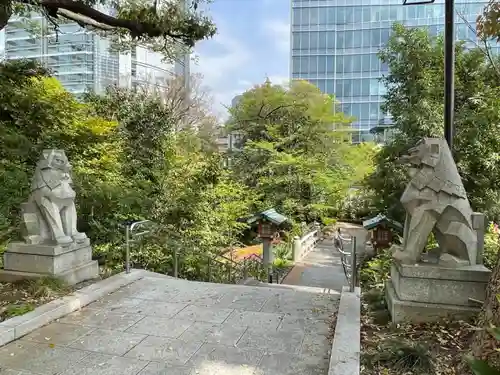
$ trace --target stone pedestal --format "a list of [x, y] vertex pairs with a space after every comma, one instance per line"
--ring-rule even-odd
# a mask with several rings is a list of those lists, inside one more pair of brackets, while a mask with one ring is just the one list
[[451, 315], [457, 319], [466, 318], [477, 313], [480, 309], [479, 305], [472, 303], [470, 299], [484, 301], [486, 288], [491, 271], [482, 265], [465, 266], [458, 268], [446, 268], [437, 265], [423, 263], [412, 265], [407, 265], [394, 261], [391, 270], [391, 280], [386, 283], [386, 298], [393, 322], [409, 321], [416, 322], [421, 322], [437, 320]]
[[90, 279], [97, 278], [99, 273], [98, 262], [92, 260], [92, 249], [88, 238], [80, 242], [67, 245], [28, 244], [19, 242], [15, 242], [10, 244], [4, 254], [4, 269], [0, 271], [0, 281], [11, 282], [28, 278], [36, 278], [46, 276], [53, 276], [61, 279], [71, 285]]

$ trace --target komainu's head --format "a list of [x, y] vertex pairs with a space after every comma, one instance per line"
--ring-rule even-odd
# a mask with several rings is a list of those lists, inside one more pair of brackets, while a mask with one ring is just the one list
[[54, 169], [60, 170], [64, 172], [69, 173], [71, 169], [71, 166], [67, 157], [64, 150], [54, 149], [49, 149], [43, 151], [37, 166], [38, 168], [43, 169], [49, 168]]
[[423, 138], [413, 147], [408, 150], [408, 154], [401, 157], [399, 161], [411, 164], [409, 173], [412, 178], [410, 184], [417, 187], [419, 191], [424, 188], [428, 188], [436, 192], [442, 192], [462, 198], [466, 199], [466, 193], [456, 165], [454, 161], [449, 147], [445, 139], [439, 138]]
[[426, 165], [430, 167], [435, 167], [438, 163], [441, 157], [447, 154], [451, 156], [447, 142], [441, 138], [422, 138], [416, 145], [408, 150], [408, 154], [400, 157], [399, 161], [403, 163], [409, 163], [415, 166], [419, 167], [423, 165]]

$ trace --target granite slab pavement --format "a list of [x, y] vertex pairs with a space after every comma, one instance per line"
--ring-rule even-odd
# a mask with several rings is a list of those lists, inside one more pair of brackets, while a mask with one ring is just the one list
[[332, 318], [338, 307], [339, 294], [306, 292], [280, 288], [214, 284], [153, 277], [146, 277], [112, 293], [80, 310], [70, 314], [0, 348], [0, 375], [212, 375], [324, 375], [328, 374], [329, 356], [331, 347], [329, 334]]

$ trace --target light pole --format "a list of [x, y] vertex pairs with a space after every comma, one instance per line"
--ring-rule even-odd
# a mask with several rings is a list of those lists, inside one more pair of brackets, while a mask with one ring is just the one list
[[[454, 0], [445, 0], [445, 59], [444, 80], [445, 84], [444, 93], [444, 136], [451, 150], [453, 147], [454, 125], [454, 84], [455, 40], [454, 17]], [[419, 0], [415, 1], [411, 0], [403, 0], [403, 5], [415, 5], [430, 4], [435, 2], [435, 0]]]

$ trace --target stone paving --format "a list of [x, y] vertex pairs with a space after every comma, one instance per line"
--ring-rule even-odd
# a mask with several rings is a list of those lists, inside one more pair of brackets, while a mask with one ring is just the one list
[[[331, 293], [341, 293], [343, 286], [348, 285], [342, 266], [340, 255], [334, 248], [333, 241], [329, 240], [325, 240], [318, 243], [314, 249], [301, 260], [292, 270], [283, 282], [283, 284], [296, 285], [321, 288], [327, 290]], [[349, 248], [345, 250], [351, 251]]]
[[329, 353], [331, 346], [329, 331], [333, 315], [338, 307], [339, 294], [315, 293], [277, 288], [214, 284], [164, 278], [146, 277], [80, 310], [35, 331], [21, 339], [0, 348], [0, 375], [7, 375], [184, 375], [324, 375], [328, 373]]

